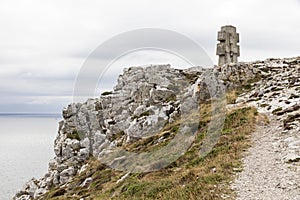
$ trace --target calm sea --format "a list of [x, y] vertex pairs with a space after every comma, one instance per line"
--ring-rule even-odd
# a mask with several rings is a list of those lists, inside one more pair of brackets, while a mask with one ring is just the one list
[[54, 157], [53, 146], [58, 127], [58, 123], [61, 119], [61, 115], [47, 114], [0, 114], [0, 200], [10, 200], [17, 191], [22, 188], [25, 183], [33, 177], [39, 178], [47, 172], [49, 158]]

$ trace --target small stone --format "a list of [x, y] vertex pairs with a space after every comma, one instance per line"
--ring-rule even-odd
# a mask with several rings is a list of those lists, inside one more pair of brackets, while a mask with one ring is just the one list
[[73, 139], [66, 145], [70, 146], [73, 150], [79, 150], [81, 146], [80, 141], [77, 140], [77, 139]]
[[68, 168], [69, 167], [65, 164], [62, 164], [57, 166], [57, 170], [58, 172], [62, 172], [64, 170]]
[[58, 172], [56, 170], [53, 175], [53, 184], [55, 185], [59, 185], [60, 181], [60, 177]]
[[76, 172], [74, 168], [75, 167], [71, 167], [69, 168], [64, 170], [59, 174], [62, 176], [72, 176], [76, 174]]
[[32, 199], [30, 195], [22, 195], [20, 196], [15, 198], [14, 200], [31, 200]]
[[40, 188], [36, 190], [33, 197], [35, 198], [33, 199], [36, 199], [46, 193], [48, 191], [44, 188]]
[[69, 178], [68, 176], [60, 176], [59, 183], [62, 185], [68, 182]]
[[56, 145], [54, 148], [55, 155], [58, 156], [61, 154], [61, 146]]
[[81, 187], [88, 187], [93, 180], [90, 176], [89, 178], [86, 178], [82, 183], [80, 186]]
[[89, 164], [86, 164], [82, 166], [78, 172], [80, 174], [87, 169], [88, 165]]
[[62, 149], [62, 157], [65, 159], [72, 158], [70, 157], [74, 156], [74, 152], [72, 148], [68, 146], [64, 147]]
[[289, 143], [288, 147], [292, 149], [300, 149], [300, 140], [296, 140], [298, 141], [294, 141], [290, 143]]
[[33, 197], [35, 192], [38, 188], [37, 183], [36, 185], [37, 180], [33, 178], [34, 179], [31, 179], [28, 183], [27, 181], [27, 185], [26, 183], [27, 187], [26, 191], [27, 191], [29, 195]]
[[292, 162], [296, 162], [300, 161], [300, 156], [294, 153], [289, 153], [288, 155], [284, 157], [285, 162], [289, 163]]
[[88, 148], [83, 148], [82, 150], [81, 148], [78, 154], [78, 156], [79, 160], [84, 161], [89, 157], [89, 154], [90, 152]]
[[90, 142], [89, 138], [85, 138], [81, 141], [80, 142], [81, 147], [85, 148], [89, 148], [90, 144]]
[[51, 159], [49, 162], [49, 169], [52, 170], [56, 170], [58, 165], [57, 161], [55, 160], [57, 159]]

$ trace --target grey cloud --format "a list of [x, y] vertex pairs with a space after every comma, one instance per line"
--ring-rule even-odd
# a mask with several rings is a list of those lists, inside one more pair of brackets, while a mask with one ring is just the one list
[[[152, 27], [172, 30], [184, 34], [197, 42], [205, 49], [215, 64], [218, 58], [215, 56], [216, 34], [222, 25], [231, 24], [236, 25], [241, 37], [241, 60], [249, 61], [271, 57], [287, 57], [299, 55], [300, 37], [300, 26], [298, 26], [300, 19], [300, 0], [285, 1], [279, 0], [247, 0], [243, 1], [237, 0], [222, 1], [216, 0], [205, 1], [193, 0], [186, 2], [178, 0], [156, 2], [148, 0], [105, 1], [91, 0], [87, 1], [77, 0], [68, 0], [64, 1], [52, 0], [41, 1], [37, 0], [11, 0], [0, 2], [0, 94], [11, 100], [9, 104], [1, 104], [0, 111], [19, 110], [48, 111], [52, 109], [58, 111], [68, 102], [51, 100], [46, 96], [68, 96], [72, 93], [77, 74], [88, 56], [95, 48], [114, 35], [135, 29]], [[157, 58], [157, 54], [142, 52], [118, 61], [112, 69], [108, 70], [97, 91], [107, 90], [111, 89], [123, 67], [153, 63], [169, 62], [175, 66], [187, 66], [184, 62], [164, 55]], [[105, 53], [92, 58], [98, 60], [109, 60], [118, 47], [109, 48]], [[47, 97], [51, 104], [30, 104], [22, 105], [20, 101], [28, 102], [28, 97], [32, 100], [37, 99], [43, 101], [41, 96]]]

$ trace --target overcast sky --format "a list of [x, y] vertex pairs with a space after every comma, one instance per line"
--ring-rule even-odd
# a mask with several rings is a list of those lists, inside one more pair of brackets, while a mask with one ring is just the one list
[[[222, 0], [192, 0], [188, 1], [166, 0], [108, 0], [18, 0], [0, 0], [0, 95], [0, 112], [28, 112], [57, 113], [72, 100], [72, 92], [76, 76], [85, 60], [92, 51], [103, 42], [117, 34], [139, 28], [159, 28], [172, 30], [187, 36], [202, 46], [213, 61], [217, 64], [217, 59], [215, 55], [216, 35], [221, 26], [228, 24], [236, 26], [240, 36], [241, 54], [240, 61], [248, 61], [261, 60], [271, 57], [287, 57], [300, 56], [300, 0], [294, 0]], [[101, 89], [110, 90], [121, 68], [133, 65], [163, 63], [170, 63], [174, 65], [184, 65], [183, 61], [176, 57], [156, 52], [150, 52], [141, 51], [125, 57], [114, 64], [119, 70], [109, 71]]]

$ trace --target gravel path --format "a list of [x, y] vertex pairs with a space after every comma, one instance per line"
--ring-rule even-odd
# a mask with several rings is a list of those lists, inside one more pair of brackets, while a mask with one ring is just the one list
[[252, 135], [252, 146], [247, 151], [243, 160], [244, 166], [244, 170], [238, 174], [236, 180], [231, 186], [236, 191], [238, 200], [300, 200], [300, 103], [300, 57], [295, 59], [279, 60], [274, 60], [257, 66], [267, 73], [267, 78], [261, 80], [253, 85], [253, 90], [240, 96], [237, 100], [240, 104], [244, 104], [256, 107], [260, 113], [267, 114], [270, 123], [266, 125], [257, 125], [257, 129]]
[[281, 120], [277, 119], [273, 116], [270, 116], [270, 124], [266, 125], [259, 125], [253, 135], [253, 146], [247, 150], [247, 156], [243, 159], [244, 165], [244, 171], [239, 174], [235, 182], [233, 183], [232, 188], [237, 191], [237, 199], [240, 200], [283, 200], [300, 200], [300, 166], [299, 162], [295, 162], [287, 163], [285, 159], [289, 150], [288, 146], [286, 145], [287, 137], [282, 130], [282, 124]]

